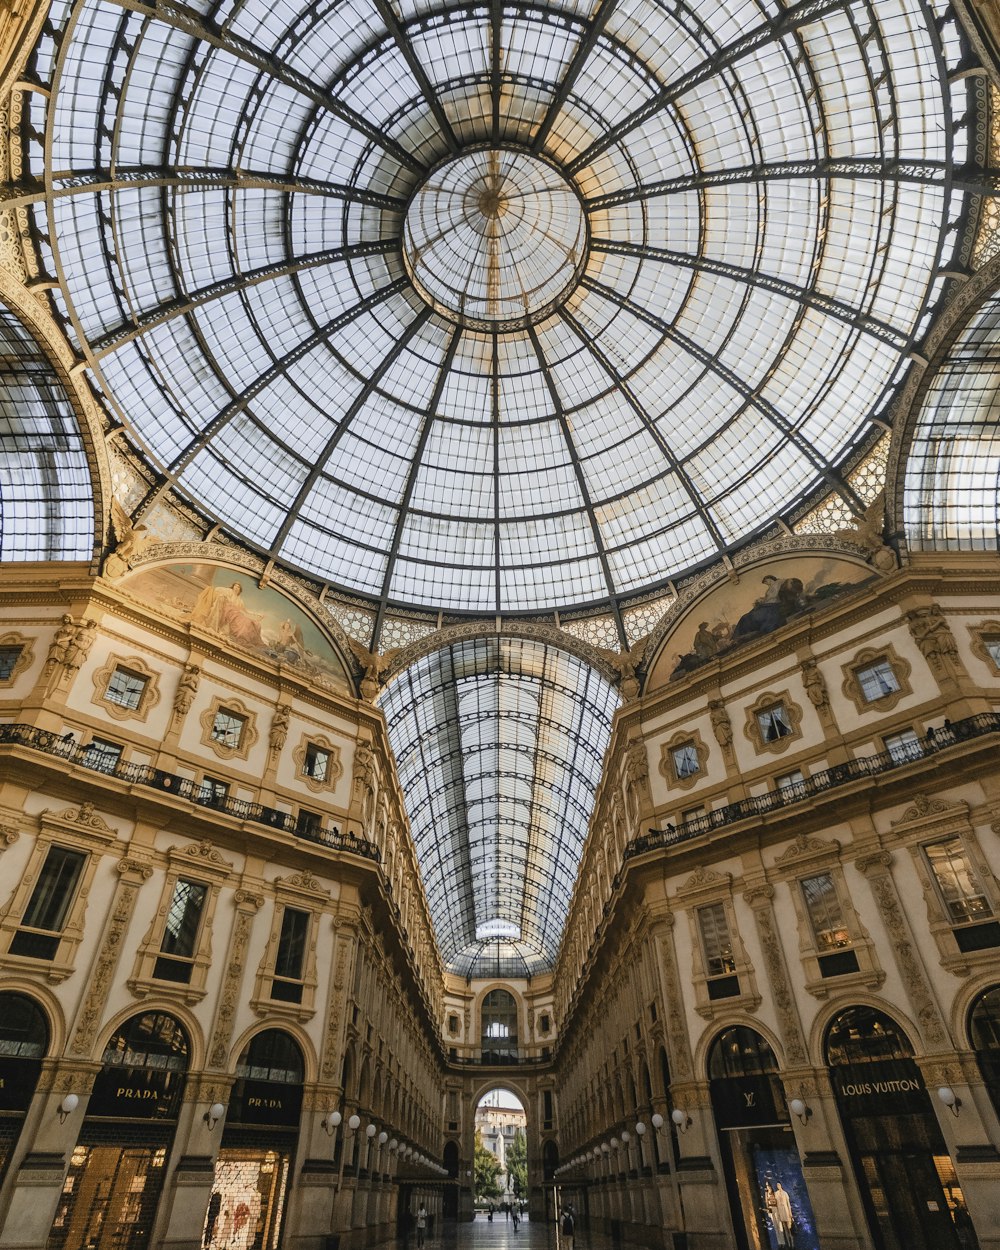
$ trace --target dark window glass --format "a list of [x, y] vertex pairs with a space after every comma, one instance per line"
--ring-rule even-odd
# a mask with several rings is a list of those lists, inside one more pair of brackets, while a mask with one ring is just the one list
[[200, 920], [207, 895], [207, 886], [180, 879], [176, 884], [168, 911], [160, 949], [165, 954], [188, 958], [194, 956]]
[[116, 668], [111, 677], [105, 693], [105, 699], [129, 710], [135, 710], [139, 708], [147, 683], [147, 679], [139, 674], [123, 668]]
[[86, 857], [82, 853], [53, 845], [49, 850], [21, 921], [23, 927], [55, 933], [61, 933], [76, 890]]
[[8, 681], [12, 678], [14, 670], [23, 652], [23, 646], [2, 646], [0, 650], [0, 681]]
[[303, 835], [312, 836], [319, 834], [321, 827], [321, 817], [317, 813], [304, 809], [299, 809], [296, 820], [296, 832]]
[[709, 977], [726, 975], [735, 972], [735, 960], [724, 906], [720, 904], [712, 904], [698, 909], [698, 916], [706, 962], [706, 972]]
[[213, 806], [223, 804], [228, 797], [229, 789], [228, 783], [206, 776], [202, 781], [199, 796], [199, 801], [207, 805]]
[[44, 1013], [37, 1003], [26, 995], [15, 993], [2, 993], [0, 997], [0, 1056], [29, 1059], [43, 1058], [48, 1048], [49, 1034], [48, 1024]]
[[275, 966], [275, 975], [282, 978], [301, 979], [310, 918], [309, 913], [291, 908], [285, 908], [283, 916]]
[[672, 752], [675, 774], [678, 779], [684, 779], [698, 773], [700, 768], [696, 744], [692, 742], [674, 748]]
[[328, 774], [330, 755], [329, 751], [310, 742], [306, 749], [303, 771], [305, 776], [321, 781], [326, 781]]
[[291, 1084], [300, 1083], [304, 1080], [304, 1063], [301, 1051], [294, 1039], [282, 1030], [270, 1029], [255, 1035], [241, 1055], [235, 1072], [238, 1078]]

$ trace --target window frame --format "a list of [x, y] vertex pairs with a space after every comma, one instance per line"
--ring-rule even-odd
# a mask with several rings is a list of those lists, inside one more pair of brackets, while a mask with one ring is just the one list
[[[842, 669], [843, 676], [842, 693], [852, 702], [859, 716], [869, 713], [882, 713], [892, 710], [904, 699], [913, 693], [910, 681], [912, 667], [908, 660], [901, 656], [891, 643], [880, 647], [869, 647], [858, 651]], [[891, 670], [899, 688], [874, 699], [866, 698], [859, 674], [879, 664], [886, 664]]]
[[[159, 674], [140, 657], [134, 656], [111, 655], [92, 675], [94, 690], [92, 702], [106, 714], [116, 720], [146, 722], [151, 711], [160, 702]], [[144, 683], [134, 707], [123, 704], [110, 697], [109, 691], [117, 673], [124, 672]]]
[[[202, 730], [201, 742], [222, 760], [248, 759], [250, 752], [259, 739], [256, 713], [237, 698], [215, 696], [199, 716]], [[240, 720], [242, 724], [239, 740], [236, 744], [228, 743], [215, 735], [217, 719], [220, 714]]]
[[[686, 789], [694, 787], [707, 777], [707, 766], [709, 752], [698, 730], [692, 731], [678, 731], [667, 741], [661, 744], [660, 772], [671, 788]], [[682, 776], [679, 772], [675, 753], [684, 750], [693, 750], [698, 766]]]
[[[768, 753], [778, 754], [784, 752], [795, 742], [801, 740], [802, 707], [792, 700], [790, 693], [787, 689], [782, 691], [765, 691], [751, 704], [747, 706], [744, 733], [759, 754]], [[772, 714], [779, 709], [783, 712], [782, 722], [787, 728], [787, 732], [777, 734], [774, 738], [766, 737], [761, 717]]]
[[0, 688], [10, 688], [14, 686], [20, 677], [32, 664], [34, 657], [33, 639], [16, 632], [8, 632], [0, 636], [0, 651], [7, 649], [19, 651], [6, 676], [0, 674]]

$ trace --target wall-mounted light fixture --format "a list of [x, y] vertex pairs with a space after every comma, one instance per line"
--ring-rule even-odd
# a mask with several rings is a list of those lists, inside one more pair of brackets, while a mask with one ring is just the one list
[[651, 1124], [656, 1132], [660, 1132], [664, 1124], [664, 1117], [659, 1113], [657, 1112], [652, 1114], [651, 1119]]
[[692, 1125], [693, 1121], [686, 1111], [680, 1108], [675, 1108], [671, 1113], [671, 1119], [679, 1132], [683, 1134]]
[[339, 1110], [335, 1110], [328, 1113], [321, 1122], [321, 1127], [329, 1136], [333, 1136], [342, 1121], [342, 1115]]
[[958, 1117], [962, 1104], [962, 1100], [957, 1096], [952, 1088], [947, 1086], [943, 1086], [937, 1089], [937, 1095], [939, 1099], [945, 1106], [949, 1108], [954, 1116]]
[[356, 1114], [352, 1114], [348, 1120], [348, 1128], [354, 1133], [360, 1126], [361, 1121], [359, 1116]]
[[643, 1137], [647, 1130], [646, 1124], [642, 1121], [638, 1121], [635, 1126], [636, 1133], [640, 1138]]
[[226, 1114], [226, 1107], [222, 1104], [218, 1102], [212, 1104], [203, 1117], [209, 1131], [212, 1131], [217, 1123]]
[[66, 1093], [60, 1103], [57, 1112], [60, 1123], [64, 1123], [67, 1117], [75, 1111], [79, 1104], [79, 1098], [77, 1094], [73, 1093]]
[[812, 1110], [801, 1097], [791, 1099], [788, 1106], [791, 1113], [796, 1116], [804, 1126], [813, 1114]]

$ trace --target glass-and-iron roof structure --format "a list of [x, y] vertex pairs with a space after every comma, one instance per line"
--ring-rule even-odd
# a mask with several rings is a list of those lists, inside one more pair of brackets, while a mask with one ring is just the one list
[[[49, 297], [113, 418], [156, 475], [147, 500], [168, 489], [255, 550], [377, 605], [496, 617], [622, 602], [716, 558], [831, 489], [859, 512], [847, 474], [888, 409], [953, 271], [963, 264], [983, 111], [961, 70], [964, 47], [948, 6], [938, 0], [561, 0], [472, 4], [449, 0], [121, 0], [55, 0], [32, 70], [49, 92], [30, 93], [28, 210], [39, 259], [56, 283]], [[454, 967], [470, 975], [483, 942], [532, 971], [552, 967], [616, 698], [602, 678], [555, 647], [497, 639], [443, 649], [394, 680], [383, 695], [442, 947]]]

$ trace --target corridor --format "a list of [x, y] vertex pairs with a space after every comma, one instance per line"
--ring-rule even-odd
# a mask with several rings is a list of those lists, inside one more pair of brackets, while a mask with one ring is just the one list
[[[557, 1233], [555, 1225], [543, 1224], [524, 1219], [515, 1233], [512, 1224], [504, 1220], [503, 1215], [495, 1215], [492, 1223], [483, 1215], [479, 1215], [474, 1222], [447, 1227], [441, 1236], [427, 1239], [425, 1243], [426, 1250], [566, 1250], [566, 1243]], [[635, 1244], [629, 1241], [626, 1229], [619, 1241], [614, 1242], [608, 1237], [578, 1227], [572, 1250], [615, 1250]], [[405, 1250], [415, 1250], [416, 1240], [412, 1235]]]

